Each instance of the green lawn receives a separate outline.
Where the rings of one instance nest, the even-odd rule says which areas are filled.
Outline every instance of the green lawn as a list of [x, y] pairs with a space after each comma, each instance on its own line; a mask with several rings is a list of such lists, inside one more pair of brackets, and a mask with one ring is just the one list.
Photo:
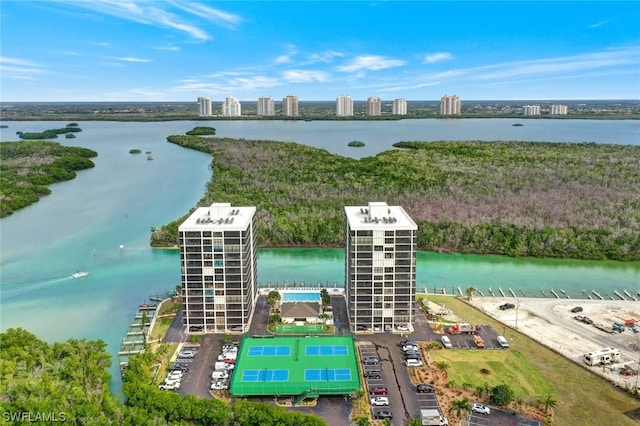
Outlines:
[[[521, 353], [511, 350], [472, 351], [462, 350], [442, 350], [430, 352], [432, 359], [436, 362], [446, 362], [449, 366], [447, 372], [450, 381], [454, 382], [458, 387], [468, 383], [473, 388], [481, 387], [487, 384], [492, 387], [502, 384], [508, 384], [514, 392], [516, 397], [535, 396], [542, 396], [555, 393], [553, 389], [539, 372], [530, 365]], [[488, 374], [482, 374], [481, 369], [489, 370]]]

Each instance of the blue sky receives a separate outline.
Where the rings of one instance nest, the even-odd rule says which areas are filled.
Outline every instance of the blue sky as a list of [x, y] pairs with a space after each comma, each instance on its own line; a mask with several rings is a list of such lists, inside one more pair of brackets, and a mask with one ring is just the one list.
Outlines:
[[31, 1], [3, 0], [0, 4], [0, 98], [3, 102], [20, 101], [194, 101], [199, 96], [210, 96], [215, 103], [230, 95], [249, 102], [266, 95], [278, 100], [291, 93], [301, 100], [333, 100], [344, 93], [359, 101], [377, 95], [383, 99], [434, 100], [446, 94], [457, 94], [463, 100], [572, 99], [640, 99], [640, 2], [586, 2], [574, 1], [503, 2], [294, 1], [149, 1], [137, 0]]

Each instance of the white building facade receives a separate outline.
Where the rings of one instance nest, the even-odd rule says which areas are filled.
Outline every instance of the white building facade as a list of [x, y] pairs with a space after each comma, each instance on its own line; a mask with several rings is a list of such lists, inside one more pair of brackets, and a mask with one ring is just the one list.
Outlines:
[[524, 105], [523, 108], [523, 114], [526, 116], [537, 116], [541, 114], [541, 110], [540, 105]]
[[247, 330], [254, 311], [257, 294], [255, 207], [233, 207], [228, 203], [215, 203], [208, 207], [200, 207], [179, 226], [179, 234], [182, 292], [184, 311], [184, 323], [189, 331], [191, 327], [202, 327], [204, 332], [215, 333], [242, 332]]
[[392, 108], [392, 114], [395, 115], [406, 115], [407, 113], [407, 102], [404, 98], [399, 98], [394, 100]]
[[461, 111], [461, 102], [458, 96], [455, 95], [451, 96], [445, 95], [441, 98], [440, 107], [440, 115], [460, 115]]
[[381, 114], [381, 101], [380, 97], [369, 97], [366, 102], [366, 115], [369, 116], [380, 116]]
[[552, 105], [550, 108], [550, 114], [553, 115], [567, 115], [568, 111], [568, 106], [566, 105]]
[[344, 208], [346, 219], [345, 273], [347, 305], [350, 322], [355, 331], [371, 330], [376, 331], [396, 330], [398, 326], [411, 324], [415, 320], [413, 309], [415, 300], [417, 225], [401, 206], [389, 206], [384, 202], [369, 202], [367, 206], [348, 206]]
[[197, 98], [198, 108], [198, 115], [201, 116], [211, 116], [212, 114], [212, 106], [211, 99], [208, 97], [199, 97]]
[[299, 116], [298, 97], [293, 95], [288, 95], [283, 98], [283, 115], [287, 117], [295, 117]]
[[340, 95], [336, 100], [336, 116], [354, 116], [353, 109], [353, 101], [350, 96], [346, 95]]
[[274, 100], [270, 97], [259, 97], [257, 103], [257, 116], [275, 116], [275, 104]]
[[228, 117], [241, 116], [241, 105], [238, 99], [232, 96], [228, 96], [222, 103], [222, 115]]

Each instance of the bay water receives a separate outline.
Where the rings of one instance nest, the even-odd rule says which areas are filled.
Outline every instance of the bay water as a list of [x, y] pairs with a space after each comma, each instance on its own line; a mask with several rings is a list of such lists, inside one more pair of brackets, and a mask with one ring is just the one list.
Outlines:
[[[149, 295], [175, 288], [180, 282], [179, 254], [176, 250], [152, 249], [149, 245], [150, 229], [182, 216], [201, 199], [210, 176], [210, 156], [166, 143], [167, 135], [182, 134], [198, 125], [216, 126], [218, 137], [295, 141], [356, 158], [378, 154], [400, 140], [509, 140], [591, 142], [640, 145], [638, 121], [578, 120], [530, 120], [522, 127], [513, 127], [508, 119], [466, 120], [412, 120], [373, 122], [342, 122], [232, 121], [210, 122], [182, 121], [150, 123], [82, 122], [76, 139], [60, 139], [60, 143], [94, 149], [99, 155], [94, 160], [96, 168], [79, 172], [75, 180], [51, 185], [52, 194], [0, 221], [0, 330], [22, 326], [47, 341], [60, 341], [72, 338], [103, 339], [114, 357], [112, 389], [117, 393], [121, 389], [116, 356], [121, 341], [139, 304], [147, 302]], [[519, 297], [540, 297], [543, 292], [549, 297], [551, 288], [562, 296], [561, 289], [572, 298], [586, 297], [594, 289], [606, 298], [625, 290], [636, 296], [640, 290], [640, 263], [582, 261], [559, 259], [516, 259], [497, 256], [451, 255], [420, 252], [417, 264], [418, 290], [446, 289], [450, 293], [473, 285], [489, 297], [489, 288], [497, 295], [499, 287], [508, 294], [510, 289]], [[344, 285], [344, 253], [342, 249], [282, 249], [259, 249], [258, 258], [258, 279], [262, 285], [314, 285], [318, 283], [331, 287]], [[16, 140], [15, 131], [33, 132], [62, 127], [64, 122], [9, 122], [9, 127], [0, 131], [0, 141]], [[350, 148], [345, 145], [352, 140], [365, 141], [365, 148]], [[134, 148], [151, 152], [154, 160], [148, 160], [146, 154], [128, 154]], [[79, 279], [70, 278], [75, 271], [88, 271], [90, 276]]]

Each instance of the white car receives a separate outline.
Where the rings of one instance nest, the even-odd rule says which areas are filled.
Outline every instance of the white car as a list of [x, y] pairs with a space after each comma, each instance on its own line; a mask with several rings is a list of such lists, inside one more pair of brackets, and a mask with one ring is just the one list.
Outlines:
[[180, 381], [165, 381], [159, 385], [159, 389], [164, 390], [176, 390], [180, 388]]
[[473, 412], [479, 413], [482, 414], [490, 414], [490, 408], [483, 405], [479, 403], [474, 403], [471, 408]]
[[211, 390], [225, 390], [229, 389], [229, 387], [228, 382], [218, 381], [214, 381], [216, 382], [212, 382], [211, 386]]
[[397, 328], [398, 331], [410, 331], [410, 329], [408, 325], [398, 325]]
[[376, 396], [378, 397], [371, 398], [370, 403], [374, 406], [387, 406], [389, 405], [389, 401], [388, 397], [384, 396]]
[[172, 372], [166, 377], [165, 381], [179, 381], [182, 379], [183, 375], [184, 374], [173, 374], [176, 373], [182, 373], [180, 372]]
[[179, 358], [192, 358], [195, 356], [196, 352], [191, 350], [182, 350], [178, 355]]
[[410, 351], [419, 351], [419, 348], [417, 346], [411, 345], [407, 345], [402, 347], [403, 352]]

